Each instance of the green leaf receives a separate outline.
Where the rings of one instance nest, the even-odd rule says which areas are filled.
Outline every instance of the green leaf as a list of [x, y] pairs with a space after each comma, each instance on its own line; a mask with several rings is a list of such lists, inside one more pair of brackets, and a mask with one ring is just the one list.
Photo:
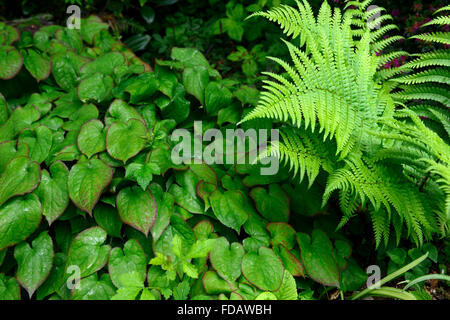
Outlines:
[[115, 295], [110, 299], [113, 300], [135, 300], [135, 299], [138, 295], [142, 289], [143, 288], [137, 287], [122, 287], [118, 289], [116, 295]]
[[209, 75], [208, 71], [205, 67], [201, 66], [197, 66], [195, 67], [190, 67], [185, 69], [183, 73], [182, 78], [183, 84], [187, 92], [191, 94], [197, 98], [203, 106], [205, 99], [205, 89], [209, 81]]
[[211, 195], [210, 199], [212, 208], [215, 215], [220, 222], [229, 227], [235, 230], [239, 233], [241, 227], [247, 220], [249, 216], [245, 209], [245, 200], [242, 194], [238, 191], [226, 191], [223, 193], [218, 190]]
[[287, 248], [280, 244], [278, 252], [277, 250], [277, 252], [283, 262], [284, 265], [287, 271], [288, 271], [294, 276], [299, 276], [304, 277], [304, 269], [297, 254], [294, 254], [287, 249]]
[[1, 23], [0, 28], [0, 44], [5, 45], [9, 45], [19, 40], [20, 36], [20, 35], [17, 29], [9, 25], [7, 25], [3, 23]]
[[50, 173], [46, 170], [42, 170], [41, 182], [35, 192], [35, 193], [39, 198], [42, 205], [43, 213], [50, 225], [63, 214], [69, 203], [69, 196], [67, 183], [69, 171], [62, 161], [58, 161], [49, 166]]
[[133, 162], [126, 166], [126, 171], [125, 178], [132, 180], [137, 182], [140, 187], [145, 191], [152, 180], [154, 174], [159, 174], [159, 167], [154, 163], [145, 162], [143, 163]]
[[41, 205], [37, 197], [33, 194], [20, 197], [15, 197], [0, 207], [0, 250], [18, 243], [24, 240], [36, 230], [40, 223], [42, 215], [41, 209], [42, 211]]
[[114, 122], [107, 131], [106, 140], [106, 147], [109, 154], [116, 159], [121, 160], [125, 163], [128, 159], [134, 156], [141, 151], [144, 146], [146, 141], [147, 129], [145, 125], [142, 121], [135, 119], [131, 119], [126, 123], [119, 121]]
[[83, 49], [83, 45], [82, 40], [79, 33], [76, 29], [63, 28], [58, 30], [57, 30], [55, 34], [57, 40], [59, 40], [64, 45], [69, 48], [74, 49], [77, 53], [81, 53]]
[[154, 73], [146, 72], [138, 76], [131, 80], [131, 83], [125, 87], [124, 91], [130, 93], [130, 98], [129, 102], [133, 104], [148, 100], [153, 94], [157, 91], [159, 83]]
[[178, 284], [173, 291], [173, 295], [175, 300], [185, 300], [188, 298], [189, 294], [191, 288], [187, 279], [184, 279], [182, 282], [178, 283]]
[[36, 296], [37, 300], [41, 300], [50, 295], [56, 292], [60, 291], [61, 287], [63, 284], [65, 267], [66, 259], [66, 255], [63, 253], [56, 253], [53, 260], [53, 266], [51, 271], [44, 283], [40, 286], [36, 292]]
[[75, 286], [72, 292], [71, 296], [71, 300], [109, 300], [115, 295], [116, 291], [114, 287], [108, 274], [103, 274], [98, 280], [98, 274], [94, 274], [90, 276], [83, 279], [79, 282], [79, 286]]
[[47, 127], [41, 125], [32, 130], [31, 129], [27, 129], [21, 132], [18, 139], [18, 144], [26, 143], [29, 148], [29, 155], [32, 160], [38, 163], [42, 163], [48, 156], [52, 146], [52, 131]]
[[283, 280], [280, 288], [276, 291], [274, 293], [278, 300], [297, 300], [297, 296], [298, 296], [296, 283], [294, 277], [286, 270], [284, 274]]
[[84, 78], [84, 77], [92, 75], [96, 73], [111, 75], [113, 74], [116, 67], [123, 65], [126, 61], [125, 57], [121, 52], [113, 51], [115, 52], [110, 52], [98, 57], [94, 60], [83, 65], [80, 71], [80, 76]]
[[38, 120], [40, 116], [40, 112], [36, 107], [28, 105], [24, 107], [17, 107], [6, 122], [0, 127], [0, 141], [2, 141], [14, 139], [17, 134], [24, 129], [30, 126], [34, 122]]
[[296, 240], [296, 231], [289, 225], [285, 223], [273, 222], [268, 224], [266, 228], [270, 232], [271, 236], [272, 246], [274, 247], [280, 245], [284, 245], [289, 251], [295, 246]]
[[281, 188], [278, 184], [272, 184], [268, 186], [270, 187], [268, 193], [265, 188], [259, 187], [253, 188], [250, 193], [250, 197], [254, 200], [256, 208], [261, 215], [270, 221], [275, 222], [288, 222], [289, 218], [289, 198], [285, 192]]
[[47, 231], [43, 231], [37, 238], [32, 241], [32, 249], [27, 242], [23, 242], [16, 246], [14, 250], [14, 256], [18, 264], [18, 267], [16, 277], [19, 283], [28, 291], [30, 298], [38, 287], [42, 284], [49, 275], [52, 269], [54, 253], [52, 240]]
[[185, 259], [190, 259], [207, 257], [209, 252], [211, 251], [213, 247], [216, 240], [217, 239], [200, 239], [202, 240], [197, 240], [191, 247], [185, 256]]
[[110, 93], [113, 87], [114, 82], [112, 78], [108, 75], [101, 73], [96, 73], [89, 76], [81, 81], [78, 87], [77, 92], [80, 100], [84, 102], [92, 100], [96, 102], [102, 102]]
[[157, 299], [154, 293], [158, 293], [157, 294], [160, 298], [160, 295], [158, 291], [154, 289], [153, 290], [152, 289], [153, 293], [147, 288], [144, 288], [142, 291], [141, 295], [139, 300], [159, 300], [161, 299]]
[[132, 271], [132, 272], [124, 274], [121, 275], [119, 281], [126, 287], [134, 287], [143, 288], [144, 286], [144, 281], [139, 273], [135, 271]]
[[143, 50], [147, 47], [150, 42], [151, 38], [151, 36], [147, 34], [136, 34], [124, 40], [124, 44], [134, 52], [138, 51]]
[[117, 196], [116, 202], [120, 217], [123, 222], [142, 232], [147, 236], [155, 222], [157, 214], [157, 209], [155, 199], [150, 191], [145, 191], [141, 188], [137, 186], [133, 186], [122, 189]]
[[122, 223], [119, 217], [117, 210], [112, 206], [100, 203], [95, 206], [93, 212], [94, 218], [98, 225], [107, 231], [110, 236], [121, 238], [121, 231]]
[[111, 104], [107, 112], [107, 116], [105, 116], [105, 123], [110, 126], [115, 120], [119, 120], [122, 122], [127, 122], [131, 119], [135, 119], [142, 120], [142, 122], [145, 122], [141, 114], [133, 107], [128, 104], [124, 101], [119, 99], [115, 99]]
[[30, 160], [28, 157], [20, 156], [10, 161], [6, 168], [0, 177], [0, 206], [13, 196], [22, 195], [33, 191], [39, 184], [41, 174], [39, 164]]
[[348, 261], [347, 268], [341, 272], [341, 281], [340, 286], [342, 291], [356, 291], [361, 289], [363, 285], [367, 282], [368, 275], [357, 263], [352, 257]]
[[312, 279], [327, 286], [339, 286], [340, 278], [339, 268], [334, 258], [333, 245], [325, 233], [321, 230], [315, 229], [312, 233], [312, 243], [309, 235], [302, 233], [298, 233], [297, 237], [301, 252], [302, 262], [306, 272]]
[[254, 300], [278, 300], [276, 295], [272, 294], [274, 293], [268, 292], [267, 291], [258, 295]]
[[1, 125], [7, 121], [9, 112], [8, 105], [6, 100], [2, 94], [0, 92], [0, 125]]
[[171, 52], [171, 58], [179, 61], [187, 68], [191, 67], [202, 66], [209, 69], [209, 63], [202, 53], [196, 49], [192, 48], [180, 48], [174, 47]]
[[92, 159], [85, 162], [79, 162], [71, 168], [68, 179], [68, 187], [70, 199], [74, 202], [74, 204], [82, 210], [92, 215], [92, 210], [100, 197], [105, 187], [109, 184], [112, 179], [113, 174], [113, 170], [102, 161], [98, 159]]
[[220, 237], [222, 238], [217, 239], [214, 245], [214, 247], [210, 254], [210, 260], [212, 266], [222, 278], [230, 282], [235, 281], [241, 274], [241, 265], [242, 259], [245, 253], [243, 246], [239, 243], [235, 242], [230, 245], [228, 241], [225, 237]]
[[275, 291], [281, 286], [284, 275], [284, 268], [282, 263], [278, 256], [271, 249], [264, 247], [260, 247], [258, 251], [253, 251], [246, 254], [242, 261], [242, 272], [245, 278], [251, 283], [262, 290]]
[[205, 99], [205, 106], [208, 114], [213, 116], [217, 114], [220, 109], [227, 107], [231, 104], [232, 98], [232, 94], [229, 89], [225, 87], [221, 84], [217, 82], [211, 82], [206, 86]]
[[157, 191], [155, 189], [153, 183], [150, 187], [150, 189], [155, 198], [157, 206], [157, 217], [154, 226], [151, 228], [152, 238], [155, 243], [159, 238], [163, 232], [170, 222], [170, 218], [174, 211], [174, 197], [170, 194], [166, 192], [162, 194], [158, 195]]
[[83, 40], [87, 42], [88, 44], [92, 44], [95, 37], [97, 35], [103, 30], [107, 30], [109, 26], [105, 23], [103, 23], [101, 19], [96, 16], [92, 15], [85, 19], [81, 19], [80, 33]]
[[161, 109], [163, 117], [166, 119], [174, 119], [178, 123], [182, 122], [188, 118], [190, 111], [190, 101], [185, 98], [186, 91], [183, 85], [176, 83], [174, 86], [173, 91], [169, 96], [169, 98], [165, 97], [156, 100], [157, 105]]
[[14, 277], [8, 277], [4, 274], [0, 272], [0, 300], [20, 300], [20, 287], [17, 281]]
[[169, 192], [174, 196], [175, 202], [177, 204], [183, 208], [191, 213], [196, 213], [200, 214], [203, 213], [203, 207], [201, 203], [196, 196], [194, 196], [181, 187], [175, 184], [174, 184], [170, 186]]
[[69, 250], [66, 265], [66, 279], [69, 277], [68, 268], [72, 266], [78, 267], [80, 271], [80, 277], [83, 278], [92, 274], [103, 268], [107, 263], [111, 247], [110, 245], [104, 245], [107, 237], [106, 231], [99, 227], [93, 227], [83, 231], [76, 236], [72, 242]]
[[12, 78], [16, 76], [22, 67], [23, 63], [23, 59], [19, 51], [15, 48], [11, 46], [6, 45], [4, 46], [0, 46], [0, 79], [7, 80]]
[[67, 53], [60, 53], [53, 56], [52, 61], [52, 74], [57, 84], [64, 90], [69, 91], [73, 88], [75, 88], [78, 82], [78, 67], [73, 57], [74, 53], [70, 54], [68, 51]]
[[104, 151], [106, 149], [105, 140], [105, 135], [103, 123], [97, 119], [93, 119], [83, 124], [80, 130], [79, 134], [77, 138], [78, 149], [90, 159], [94, 154]]
[[395, 248], [391, 250], [388, 250], [386, 253], [390, 258], [393, 262], [399, 265], [403, 265], [405, 262], [407, 255], [407, 253], [405, 249], [401, 248]]
[[46, 79], [49, 77], [51, 70], [51, 64], [50, 59], [45, 56], [44, 54], [40, 54], [34, 50], [30, 49], [31, 50], [22, 50], [23, 59], [25, 67], [30, 73], [38, 82]]
[[231, 284], [219, 277], [219, 276], [216, 272], [212, 271], [208, 271], [203, 275], [202, 282], [205, 290], [207, 294], [213, 295], [217, 295], [221, 293], [230, 293], [236, 290], [235, 286]]
[[142, 278], [142, 283], [145, 279], [146, 275], [146, 268], [147, 262], [145, 254], [138, 242], [134, 238], [125, 243], [123, 250], [120, 248], [115, 248], [111, 251], [109, 260], [108, 265], [108, 270], [112, 281], [117, 288], [123, 287], [125, 285], [120, 281], [120, 277], [124, 274], [135, 272]]

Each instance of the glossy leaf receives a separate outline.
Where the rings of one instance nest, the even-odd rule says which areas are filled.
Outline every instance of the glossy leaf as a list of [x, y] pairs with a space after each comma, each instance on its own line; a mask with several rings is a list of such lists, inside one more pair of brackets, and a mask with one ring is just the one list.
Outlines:
[[92, 215], [92, 210], [97, 202], [104, 189], [111, 181], [113, 174], [113, 170], [102, 161], [97, 159], [92, 159], [85, 162], [79, 162], [71, 168], [68, 179], [68, 187], [70, 199], [82, 210]]

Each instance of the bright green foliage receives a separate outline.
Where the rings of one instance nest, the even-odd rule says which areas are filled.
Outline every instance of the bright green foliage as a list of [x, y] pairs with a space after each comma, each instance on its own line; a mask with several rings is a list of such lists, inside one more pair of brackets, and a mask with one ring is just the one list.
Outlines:
[[[213, 0], [206, 2], [187, 1], [185, 11], [215, 3], [226, 9], [212, 18], [209, 33], [191, 41], [191, 28], [199, 25], [197, 19], [176, 13], [156, 28], [174, 23], [165, 37], [136, 34], [125, 42], [141, 54], [142, 60], [122, 44], [112, 21], [113, 36], [108, 25], [95, 15], [82, 20], [80, 31], [49, 24], [41, 27], [34, 19], [0, 24], [0, 299], [75, 300], [160, 300], [167, 299], [269, 300], [324, 299], [340, 292], [342, 299], [365, 287], [368, 276], [365, 270], [368, 259], [377, 255], [377, 262], [389, 274], [425, 254], [429, 256], [403, 275], [415, 291], [387, 288], [371, 293], [403, 298], [431, 298], [423, 289], [423, 281], [431, 271], [444, 269], [448, 260], [448, 241], [437, 237], [447, 235], [450, 200], [448, 160], [448, 54], [444, 49], [424, 53], [401, 68], [381, 69], [382, 65], [407, 53], [386, 50], [399, 36], [383, 37], [396, 29], [381, 7], [367, 12], [370, 1], [351, 1], [342, 13], [324, 4], [316, 17], [306, 1], [298, 2], [298, 9], [279, 4], [279, 0], [258, 0], [244, 7], [240, 0], [223, 3]], [[279, 129], [281, 141], [273, 141], [269, 150], [281, 160], [276, 175], [261, 175], [262, 164], [173, 163], [174, 142], [172, 134], [178, 128], [194, 137], [193, 121], [202, 120], [203, 134], [209, 129], [236, 129], [241, 118], [241, 129]], [[244, 20], [249, 12], [280, 23], [282, 31], [295, 39], [279, 47], [277, 28], [263, 20]], [[144, 22], [150, 26], [159, 13], [152, 9], [153, 1], [139, 1]], [[447, 23], [449, 18], [440, 17], [424, 26], [431, 28]], [[149, 45], [170, 60], [166, 61], [143, 50]], [[446, 35], [434, 32], [425, 38], [442, 43]], [[211, 39], [211, 48], [192, 48], [206, 39]], [[195, 140], [192, 145], [205, 153], [210, 147]], [[370, 235], [368, 219], [373, 221], [375, 237]], [[400, 240], [410, 238], [420, 247]], [[263, 80], [263, 93], [255, 84]], [[280, 59], [291, 56], [292, 65]], [[265, 64], [268, 53], [275, 57]], [[180, 47], [180, 39], [191, 47]], [[214, 39], [212, 34], [227, 33]]]
[[[357, 211], [367, 207], [371, 213], [377, 244], [383, 240], [388, 243], [391, 227], [394, 226], [398, 242], [403, 232], [419, 245], [437, 231], [445, 235], [448, 228], [448, 195], [445, 209], [444, 192], [448, 192], [448, 180], [431, 173], [447, 167], [449, 150], [444, 141], [434, 132], [428, 132], [420, 120], [406, 109], [396, 108], [400, 100], [415, 99], [433, 100], [448, 106], [447, 91], [438, 85], [407, 86], [399, 93], [392, 93], [395, 86], [388, 78], [394, 75], [379, 72], [378, 67], [401, 52], [378, 56], [374, 54], [400, 37], [380, 38], [394, 26], [388, 24], [375, 30], [374, 26], [390, 19], [389, 15], [380, 14], [378, 18], [370, 20], [376, 13], [382, 12], [380, 8], [366, 11], [370, 1], [348, 3], [352, 8], [344, 11], [334, 10], [324, 1], [316, 19], [307, 1], [297, 1], [298, 8], [283, 6], [264, 12], [257, 12], [252, 16], [262, 16], [278, 23], [286, 34], [295, 38], [300, 36], [300, 47], [284, 40], [290, 52], [293, 65], [272, 57], [286, 71], [286, 76], [273, 73], [265, 73], [274, 80], [264, 80], [264, 90], [256, 108], [244, 117], [243, 122], [258, 118], [270, 118], [285, 124], [280, 128], [282, 140], [272, 144], [272, 153], [288, 164], [293, 172], [303, 178], [306, 172], [310, 186], [322, 169], [329, 174], [323, 200], [324, 206], [334, 191], [338, 191], [343, 217], [339, 227], [343, 227]], [[392, 80], [407, 83], [439, 82], [448, 85], [445, 74], [449, 70], [444, 68], [431, 70]], [[448, 123], [448, 110], [429, 109], [434, 119], [440, 119], [446, 127]], [[427, 62], [424, 57], [410, 63], [417, 66], [431, 65], [435, 63], [445, 64], [446, 53], [442, 52], [439, 62]], [[412, 117], [413, 125], [401, 121], [406, 117]], [[431, 54], [423, 54], [431, 59]], [[421, 135], [420, 140], [413, 139]]]

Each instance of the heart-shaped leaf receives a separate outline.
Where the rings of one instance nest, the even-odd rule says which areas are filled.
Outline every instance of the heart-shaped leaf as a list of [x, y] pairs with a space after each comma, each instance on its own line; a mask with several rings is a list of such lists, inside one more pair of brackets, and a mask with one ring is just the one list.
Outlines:
[[101, 73], [96, 73], [89, 76], [81, 81], [78, 87], [77, 92], [80, 100], [84, 102], [92, 100], [99, 102], [103, 101], [110, 93], [113, 87], [114, 82], [112, 78], [108, 75]]
[[325, 233], [321, 230], [315, 229], [312, 233], [312, 241], [308, 234], [298, 233], [298, 241], [301, 251], [302, 262], [307, 273], [313, 280], [328, 286], [339, 286], [340, 278], [340, 274], [338, 266], [334, 258], [333, 251], [333, 245]]
[[202, 282], [205, 290], [207, 294], [213, 295], [217, 295], [221, 293], [230, 293], [236, 289], [233, 285], [219, 277], [219, 276], [216, 272], [212, 271], [208, 271], [203, 275], [202, 280]]
[[276, 291], [274, 293], [278, 300], [297, 300], [298, 296], [296, 283], [294, 277], [287, 271], [285, 271], [282, 283], [279, 289]]
[[103, 123], [97, 119], [93, 119], [85, 123], [81, 128], [77, 138], [77, 142], [79, 150], [83, 153], [90, 159], [94, 154], [104, 151], [106, 149], [105, 142], [105, 135]]
[[20, 287], [17, 281], [14, 277], [8, 277], [4, 275], [6, 274], [0, 273], [0, 300], [20, 300]]
[[107, 263], [111, 247], [108, 245], [104, 245], [107, 235], [106, 231], [99, 227], [93, 227], [88, 229], [87, 229], [77, 235], [71, 243], [67, 258], [65, 276], [66, 280], [72, 274], [68, 274], [74, 267], [79, 268], [81, 278], [87, 277], [101, 269]]
[[35, 162], [31, 161], [28, 157], [20, 156], [10, 161], [5, 170], [0, 177], [0, 206], [13, 196], [25, 194], [34, 190], [37, 186], [40, 180], [40, 166]]
[[28, 291], [30, 298], [38, 287], [43, 283], [50, 273], [52, 268], [54, 253], [52, 239], [45, 230], [37, 238], [32, 241], [32, 248], [27, 242], [23, 242], [15, 247], [14, 252], [14, 256], [18, 264], [18, 267], [16, 277], [20, 284]]
[[115, 295], [116, 291], [112, 282], [108, 274], [103, 274], [98, 280], [98, 274], [94, 274], [81, 280], [78, 286], [75, 286], [72, 292], [71, 296], [71, 300], [109, 300]]
[[275, 222], [288, 222], [289, 218], [289, 198], [286, 193], [282, 190], [280, 186], [276, 184], [270, 184], [268, 193], [265, 188], [259, 187], [253, 188], [250, 193], [250, 197], [254, 200], [256, 208], [261, 215], [270, 221]]
[[111, 104], [109, 108], [105, 117], [105, 123], [110, 126], [115, 120], [119, 120], [126, 123], [131, 119], [138, 119], [144, 121], [142, 116], [136, 109], [129, 105], [124, 101], [119, 99], [115, 99]]
[[113, 74], [116, 67], [117, 67], [125, 63], [126, 60], [124, 55], [119, 52], [115, 51], [111, 52], [105, 54], [98, 57], [94, 60], [83, 65], [80, 71], [80, 76], [83, 77], [97, 73], [108, 74]]
[[69, 171], [62, 161], [57, 161], [49, 167], [50, 173], [46, 170], [42, 170], [41, 182], [35, 192], [39, 198], [42, 205], [43, 213], [50, 225], [60, 216], [63, 214], [69, 203], [69, 196], [67, 182]]
[[242, 194], [238, 191], [226, 191], [223, 193], [217, 190], [210, 196], [210, 200], [213, 211], [218, 220], [225, 225], [235, 230], [239, 233], [240, 231], [240, 227], [248, 220], [249, 214], [245, 210], [245, 200]]
[[118, 214], [117, 209], [110, 205], [99, 203], [94, 207], [93, 213], [95, 220], [99, 226], [106, 230], [110, 236], [121, 238], [121, 233], [122, 222], [120, 219]]
[[120, 217], [123, 222], [131, 226], [145, 234], [147, 236], [151, 228], [155, 223], [157, 215], [157, 209], [155, 199], [150, 191], [145, 191], [141, 188], [137, 186], [132, 186], [121, 190], [117, 196], [116, 202]]
[[201, 104], [204, 104], [205, 98], [205, 89], [209, 81], [209, 74], [207, 69], [203, 66], [197, 66], [195, 67], [190, 67], [185, 69], [183, 73], [182, 80], [185, 87], [186, 91], [194, 96], [199, 100]]
[[242, 273], [246, 279], [261, 290], [276, 291], [281, 286], [284, 274], [284, 268], [282, 263], [278, 256], [271, 249], [264, 247], [260, 247], [258, 251], [251, 251], [245, 255], [242, 261]]
[[23, 59], [19, 51], [15, 48], [11, 46], [0, 46], [0, 79], [7, 80], [15, 77], [22, 67], [23, 63]]
[[272, 246], [284, 245], [289, 251], [293, 248], [296, 242], [296, 231], [289, 225], [285, 223], [273, 222], [266, 226], [267, 230], [270, 231]]
[[220, 109], [227, 107], [231, 104], [232, 94], [229, 89], [225, 87], [221, 84], [217, 82], [211, 82], [206, 86], [205, 97], [205, 105], [207, 113], [214, 116], [218, 113]]
[[31, 129], [27, 129], [21, 132], [18, 141], [19, 144], [27, 144], [29, 151], [29, 155], [32, 160], [38, 163], [42, 163], [48, 156], [52, 146], [52, 131], [47, 127], [41, 125], [32, 130]]
[[107, 151], [115, 159], [121, 160], [125, 163], [128, 159], [134, 156], [141, 151], [145, 144], [146, 140], [147, 129], [142, 121], [135, 119], [131, 119], [126, 123], [119, 121], [114, 122], [107, 131], [106, 140]]
[[233, 243], [230, 245], [227, 239], [223, 237], [216, 240], [213, 250], [210, 253], [210, 260], [213, 267], [222, 278], [230, 282], [235, 281], [241, 274], [241, 265], [242, 259], [245, 253], [244, 249], [240, 243]]
[[15, 197], [0, 207], [0, 250], [23, 241], [36, 230], [40, 223], [42, 215], [42, 210], [41, 205], [36, 195], [31, 194], [20, 197]]
[[122, 275], [134, 272], [137, 272], [144, 282], [146, 275], [146, 270], [147, 262], [145, 254], [143, 250], [139, 244], [136, 239], [131, 239], [125, 243], [123, 250], [120, 248], [115, 248], [111, 251], [108, 266], [109, 273], [112, 281], [117, 288], [123, 287], [124, 285], [120, 279]]
[[284, 245], [280, 245], [277, 250], [275, 249], [282, 261], [287, 271], [288, 271], [294, 276], [299, 276], [304, 277], [304, 274], [305, 275], [303, 266], [300, 261], [299, 254], [295, 254], [287, 249]]
[[37, 81], [41, 81], [46, 79], [49, 77], [51, 70], [51, 63], [49, 58], [42, 54], [40, 54], [34, 50], [26, 50], [22, 51], [23, 53], [24, 66]]
[[97, 202], [102, 192], [112, 179], [113, 174], [113, 170], [102, 161], [98, 159], [92, 159], [85, 162], [79, 162], [71, 168], [68, 179], [68, 187], [70, 199], [82, 210], [92, 215], [92, 210]]

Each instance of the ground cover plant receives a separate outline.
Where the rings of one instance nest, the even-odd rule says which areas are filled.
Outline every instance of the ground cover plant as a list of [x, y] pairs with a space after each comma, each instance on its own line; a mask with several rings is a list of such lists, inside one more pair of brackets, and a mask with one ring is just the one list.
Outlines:
[[[422, 300], [448, 299], [448, 280], [450, 211], [449, 126], [449, 6], [438, 6], [410, 39], [403, 37], [391, 14], [394, 7], [384, 9], [369, 1], [184, 1], [79, 1], [66, 1], [80, 6], [84, 11], [79, 30], [65, 27], [65, 14], [43, 15], [25, 1], [0, 23], [0, 300], [36, 299], [41, 300], [261, 300], [382, 299]], [[237, 161], [250, 156], [239, 148], [252, 146], [252, 140], [240, 142], [226, 133], [237, 129], [270, 132], [268, 144], [252, 161]], [[174, 161], [174, 150], [178, 150], [180, 133], [187, 134], [194, 153], [188, 161]], [[280, 169], [269, 175], [261, 175], [266, 157], [277, 160]], [[197, 139], [215, 129], [215, 141]], [[219, 161], [192, 160], [210, 153]], [[226, 154], [218, 153], [219, 146], [226, 148]], [[222, 161], [231, 154], [232, 161]]]

